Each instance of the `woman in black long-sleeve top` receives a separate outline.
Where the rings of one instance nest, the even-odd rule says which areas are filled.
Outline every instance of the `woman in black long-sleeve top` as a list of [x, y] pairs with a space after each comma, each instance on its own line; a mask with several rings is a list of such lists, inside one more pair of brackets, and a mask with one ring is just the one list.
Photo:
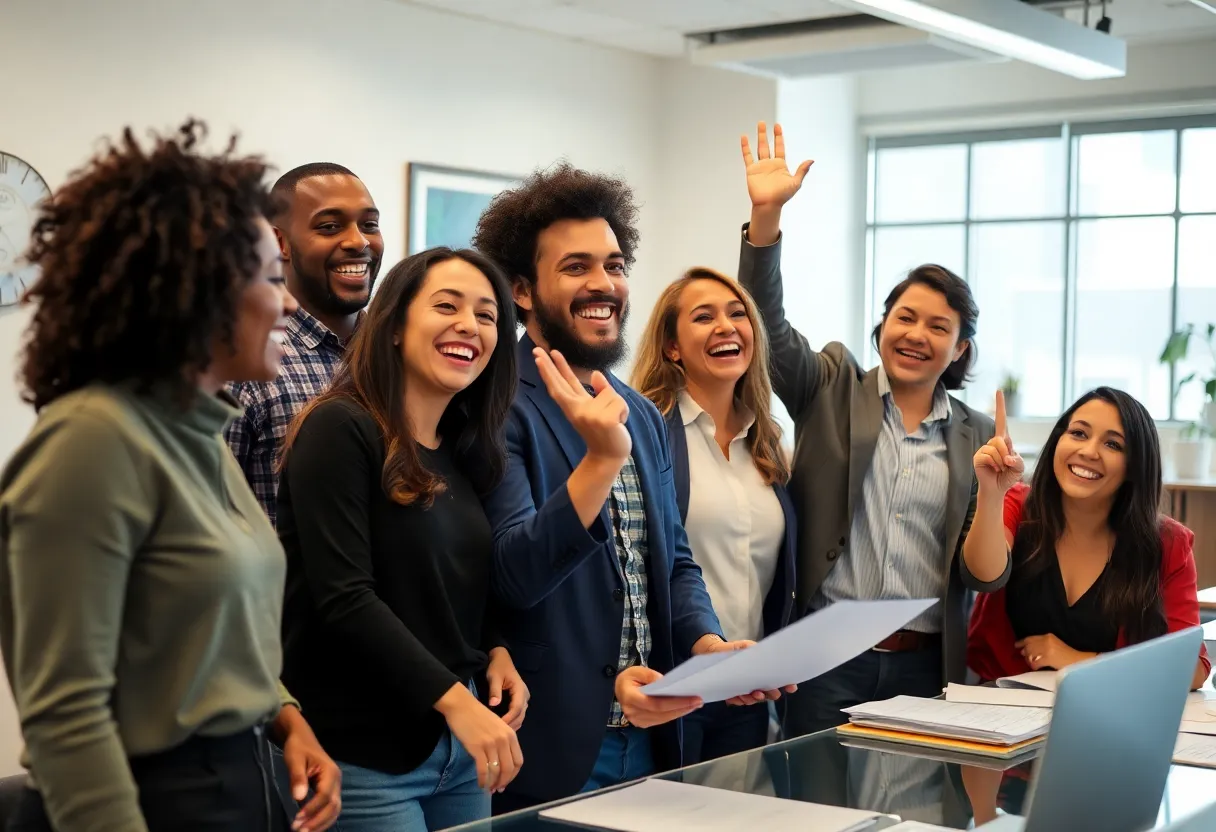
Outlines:
[[[491, 263], [475, 252], [435, 249], [407, 258], [390, 271], [377, 292], [330, 389], [300, 414], [288, 434], [278, 498], [279, 533], [289, 558], [284, 621], [285, 679], [343, 770], [343, 831], [368, 832], [439, 829], [489, 816], [491, 792], [506, 787], [523, 761], [515, 735], [527, 705], [527, 691], [486, 615], [492, 535], [478, 496], [499, 480], [505, 463], [502, 426], [514, 392], [514, 313], [507, 282]], [[501, 718], [478, 700], [473, 680], [485, 672], [490, 708], [506, 694], [511, 706]]]

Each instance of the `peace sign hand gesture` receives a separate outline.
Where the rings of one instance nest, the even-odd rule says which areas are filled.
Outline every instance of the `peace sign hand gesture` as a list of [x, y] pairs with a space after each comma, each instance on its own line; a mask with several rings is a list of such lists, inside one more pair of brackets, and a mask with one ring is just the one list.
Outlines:
[[995, 436], [974, 455], [973, 462], [980, 490], [993, 490], [1002, 495], [1021, 479], [1025, 469], [1024, 460], [1014, 450], [1012, 441], [1008, 433], [1006, 413], [1003, 392], [998, 390], [996, 394]]
[[758, 122], [756, 157], [754, 158], [746, 135], [741, 136], [741, 148], [746, 170], [746, 178], [749, 196], [754, 208], [780, 208], [798, 192], [813, 162], [808, 160], [801, 163], [794, 173], [790, 173], [785, 157], [785, 149], [783, 132], [780, 124], [775, 124], [773, 130], [773, 145], [771, 157], [765, 122]]
[[551, 397], [587, 445], [587, 455], [623, 463], [632, 451], [631, 437], [626, 426], [629, 410], [627, 402], [614, 390], [602, 373], [595, 371], [590, 379], [595, 395], [589, 394], [578, 379], [563, 356], [557, 351], [546, 352], [539, 347], [533, 351], [539, 372]]

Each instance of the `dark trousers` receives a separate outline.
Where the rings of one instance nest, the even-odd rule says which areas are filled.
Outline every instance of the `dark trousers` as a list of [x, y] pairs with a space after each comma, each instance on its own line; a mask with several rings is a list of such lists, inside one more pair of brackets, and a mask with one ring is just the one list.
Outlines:
[[[172, 749], [156, 754], [130, 758], [129, 763], [138, 789], [140, 809], [151, 832], [287, 832], [289, 825], [286, 811], [275, 784], [269, 758], [269, 743], [261, 732], [252, 730], [225, 737], [195, 737]], [[8, 832], [53, 832], [38, 791], [26, 788], [9, 823]]]
[[769, 712], [767, 703], [744, 706], [729, 706], [721, 701], [707, 704], [683, 719], [683, 762], [685, 766], [726, 756], [764, 746], [768, 740]]
[[881, 652], [870, 650], [821, 676], [800, 685], [797, 692], [778, 701], [784, 703], [784, 729], [786, 738], [801, 736], [834, 727], [848, 721], [848, 717], [841, 709], [872, 701], [879, 701], [902, 695], [933, 697], [941, 695], [943, 687], [942, 651], [939, 644], [925, 649], [900, 652]]

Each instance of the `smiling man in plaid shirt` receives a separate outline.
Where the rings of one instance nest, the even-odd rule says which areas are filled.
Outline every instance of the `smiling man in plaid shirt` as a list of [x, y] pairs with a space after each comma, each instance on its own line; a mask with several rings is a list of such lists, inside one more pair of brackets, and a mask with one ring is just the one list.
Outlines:
[[244, 416], [232, 422], [225, 435], [256, 496], [272, 523], [276, 520], [277, 478], [274, 461], [292, 419], [309, 401], [327, 387], [368, 301], [382, 260], [383, 246], [378, 211], [364, 183], [345, 167], [328, 163], [313, 163], [290, 170], [277, 181], [272, 192], [282, 207], [274, 221], [289, 292], [298, 300], [299, 308], [279, 335], [285, 347], [278, 377], [273, 382], [246, 382], [230, 386], [229, 391], [245, 409]]

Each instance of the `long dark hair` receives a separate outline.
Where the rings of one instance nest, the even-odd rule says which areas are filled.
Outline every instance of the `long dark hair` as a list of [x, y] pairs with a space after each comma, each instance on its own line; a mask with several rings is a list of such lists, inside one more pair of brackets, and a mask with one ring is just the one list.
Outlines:
[[949, 307], [959, 314], [960, 322], [959, 342], [966, 342], [966, 348], [962, 355], [948, 366], [942, 375], [940, 381], [946, 390], [962, 389], [971, 378], [971, 371], [978, 357], [975, 339], [979, 312], [977, 304], [967, 282], [945, 267], [934, 264], [925, 264], [911, 270], [907, 276], [891, 290], [885, 300], [882, 318], [872, 331], [872, 338], [875, 349], [879, 349], [882, 328], [891, 312], [904, 293], [913, 285], [923, 285], [944, 295]]
[[428, 507], [445, 486], [443, 479], [422, 464], [405, 415], [405, 370], [400, 347], [393, 341], [401, 332], [409, 306], [415, 300], [429, 270], [447, 260], [460, 259], [480, 270], [490, 282], [499, 308], [496, 323], [498, 341], [484, 370], [473, 383], [455, 395], [440, 420], [439, 433], [453, 450], [454, 460], [480, 493], [486, 493], [502, 479], [506, 464], [504, 425], [516, 388], [515, 334], [516, 322], [509, 283], [499, 268], [485, 256], [471, 250], [436, 247], [411, 256], [395, 265], [380, 283], [328, 389], [306, 406], [290, 425], [280, 461], [280, 468], [310, 411], [322, 403], [340, 398], [352, 400], [371, 412], [384, 438], [386, 455], [382, 475], [382, 487], [392, 500], [404, 505], [417, 504]]
[[1055, 475], [1053, 462], [1058, 442], [1068, 428], [1077, 409], [1096, 398], [1115, 406], [1122, 422], [1125, 442], [1126, 475], [1112, 503], [1107, 523], [1115, 537], [1115, 545], [1099, 591], [1099, 605], [1105, 615], [1119, 624], [1132, 644], [1164, 634], [1167, 630], [1162, 604], [1160, 581], [1162, 550], [1160, 503], [1162, 491], [1162, 467], [1158, 434], [1151, 415], [1141, 403], [1124, 391], [1101, 386], [1083, 395], [1058, 420], [1040, 454], [1014, 544], [1015, 553], [1026, 552], [1020, 582], [1042, 573], [1049, 565], [1065, 526], [1061, 488]]

